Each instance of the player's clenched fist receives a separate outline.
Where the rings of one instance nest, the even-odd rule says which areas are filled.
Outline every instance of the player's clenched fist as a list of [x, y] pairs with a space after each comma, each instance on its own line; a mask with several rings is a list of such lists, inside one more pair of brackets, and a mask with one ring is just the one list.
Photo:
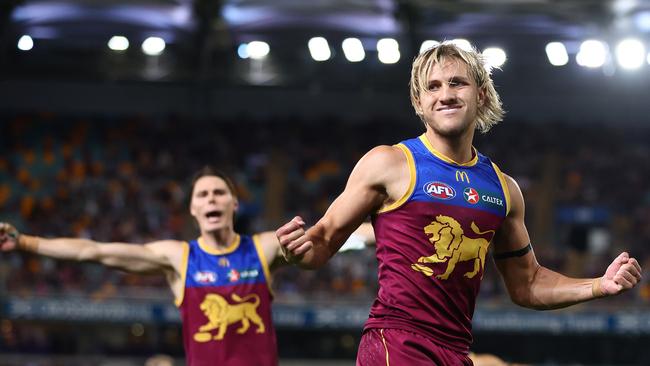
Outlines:
[[607, 269], [605, 275], [598, 280], [594, 285], [594, 295], [598, 297], [603, 296], [615, 295], [619, 293], [632, 288], [642, 280], [642, 270], [640, 265], [636, 259], [629, 256], [628, 252], [623, 252], [613, 261]]
[[313, 244], [305, 234], [305, 222], [301, 217], [297, 216], [277, 230], [276, 231], [276, 235], [279, 241], [282, 253], [286, 261], [290, 263], [295, 263], [299, 262], [303, 255], [312, 248]]
[[0, 251], [7, 251], [15, 249], [17, 247], [19, 234], [18, 230], [12, 225], [8, 223], [0, 222]]

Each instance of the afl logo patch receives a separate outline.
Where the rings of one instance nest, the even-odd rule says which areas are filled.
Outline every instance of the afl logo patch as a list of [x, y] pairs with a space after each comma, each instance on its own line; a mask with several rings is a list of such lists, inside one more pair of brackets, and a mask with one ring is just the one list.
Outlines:
[[425, 193], [430, 196], [436, 198], [444, 200], [448, 200], [454, 198], [456, 194], [455, 190], [447, 184], [442, 182], [430, 182], [425, 184], [423, 188]]
[[470, 187], [469, 187], [464, 190], [464, 197], [467, 202], [471, 204], [477, 204], [479, 201], [479, 196], [478, 192], [474, 189]]
[[213, 283], [217, 281], [217, 274], [211, 271], [199, 271], [201, 272], [196, 272], [193, 277], [196, 282], [204, 284], [209, 283]]

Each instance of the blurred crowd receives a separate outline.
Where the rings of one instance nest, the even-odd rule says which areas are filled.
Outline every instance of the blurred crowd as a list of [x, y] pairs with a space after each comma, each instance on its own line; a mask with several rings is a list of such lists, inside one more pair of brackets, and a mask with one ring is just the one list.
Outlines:
[[[41, 114], [37, 115], [5, 115], [0, 117], [0, 220], [14, 223], [21, 231], [42, 236], [88, 237], [100, 241], [143, 242], [169, 238], [190, 240], [199, 235], [187, 210], [191, 175], [205, 164], [220, 166], [234, 177], [241, 205], [236, 227], [242, 234], [274, 229], [281, 223], [299, 213], [312, 225], [341, 191], [356, 161], [374, 145], [395, 143], [424, 131], [414, 116], [401, 121], [370, 119], [362, 121], [277, 119], [257, 120], [243, 116], [234, 120], [189, 121], [175, 116], [162, 118], [142, 117], [83, 118]], [[650, 154], [650, 129], [610, 126], [541, 124], [507, 121], [486, 135], [477, 136], [476, 146], [519, 182], [526, 200], [527, 224], [538, 260], [546, 266], [576, 276], [601, 275], [608, 264], [623, 248], [641, 260], [646, 269], [650, 266], [650, 167], [644, 162]], [[14, 253], [0, 257], [0, 294], [21, 297], [70, 295], [90, 296], [95, 299], [143, 297], [157, 299], [171, 299], [164, 278], [129, 275], [96, 265], [60, 262], [21, 253]], [[294, 303], [339, 301], [369, 304], [376, 292], [376, 267], [373, 248], [336, 255], [327, 267], [317, 271], [300, 271], [291, 267], [277, 271], [274, 282], [277, 301]], [[489, 261], [478, 304], [507, 303], [505, 291], [493, 264]], [[613, 303], [634, 306], [650, 304], [650, 285], [646, 279], [640, 289], [623, 295]]]

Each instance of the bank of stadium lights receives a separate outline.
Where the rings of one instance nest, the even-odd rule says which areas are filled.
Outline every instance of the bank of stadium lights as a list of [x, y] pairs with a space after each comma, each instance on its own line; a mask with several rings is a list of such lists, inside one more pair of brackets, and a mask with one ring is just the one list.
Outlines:
[[329, 46], [328, 42], [325, 38], [321, 37], [312, 37], [308, 42], [308, 48], [310, 52], [312, 58], [316, 61], [321, 62], [330, 59], [331, 55], [331, 50]]
[[152, 56], [156, 56], [162, 54], [166, 47], [166, 43], [162, 38], [158, 37], [149, 37], [144, 40], [141, 47], [143, 52], [147, 55]]
[[490, 69], [497, 67], [501, 67], [506, 62], [507, 58], [506, 52], [502, 49], [497, 47], [489, 47], [484, 49], [482, 53], [483, 57], [485, 58], [486, 66]]
[[378, 40], [377, 45], [378, 58], [382, 63], [387, 64], [394, 64], [398, 62], [400, 58], [399, 44], [395, 39], [389, 38], [385, 38]]
[[356, 38], [346, 38], [342, 43], [342, 47], [344, 54], [346, 58], [349, 62], [359, 62], [365, 59], [365, 52], [362, 44], [360, 40]]
[[576, 56], [576, 61], [578, 65], [590, 68], [596, 68], [600, 67], [604, 65], [607, 59], [607, 53], [608, 55], [607, 46], [603, 42], [596, 40], [585, 40], [580, 46], [579, 51]]
[[123, 36], [113, 36], [108, 42], [108, 46], [111, 50], [119, 52], [124, 51], [126, 51], [129, 47], [129, 42], [127, 38]]
[[19, 38], [17, 45], [17, 48], [22, 51], [28, 51], [32, 49], [34, 45], [33, 39], [28, 35], [24, 35]]
[[[644, 61], [650, 64], [650, 55], [642, 42], [634, 39], [627, 39], [620, 42], [616, 47], [615, 54], [619, 66], [624, 69], [634, 69], [639, 68], [643, 65]], [[603, 67], [610, 57], [608, 46], [602, 41], [591, 39], [582, 43], [576, 56], [576, 62], [581, 66], [591, 68]], [[377, 42], [378, 59], [385, 64], [392, 64], [398, 62], [401, 56], [398, 42], [391, 38], [384, 38]], [[266, 42], [258, 41], [240, 44], [237, 50], [239, 57], [244, 59], [248, 58], [259, 59], [265, 58], [270, 53], [270, 47]], [[327, 40], [322, 37], [313, 37], [308, 42], [308, 46], [312, 59], [319, 62], [331, 59], [332, 55], [332, 50]], [[545, 49], [548, 60], [553, 66], [563, 66], [569, 63], [569, 56], [566, 46], [560, 42], [551, 42], [546, 45]], [[347, 38], [342, 43], [342, 47], [345, 58], [350, 62], [362, 62], [365, 58], [365, 52], [362, 42], [357, 38]], [[490, 47], [483, 50], [483, 54], [489, 67], [501, 67], [507, 60], [507, 54], [502, 48]], [[465, 39], [454, 39], [448, 42], [453, 43], [463, 49], [468, 50], [472, 49], [471, 43]], [[421, 53], [441, 43], [434, 40], [425, 40], [419, 48]], [[28, 46], [30, 39], [23, 41]]]
[[646, 56], [646, 52], [644, 44], [640, 41], [636, 39], [625, 39], [616, 45], [615, 53], [618, 64], [622, 69], [632, 70], [640, 68], [643, 64]]
[[568, 53], [564, 44], [560, 42], [551, 42], [546, 45], [545, 49], [547, 57], [550, 63], [554, 66], [562, 66], [566, 65], [569, 61]]

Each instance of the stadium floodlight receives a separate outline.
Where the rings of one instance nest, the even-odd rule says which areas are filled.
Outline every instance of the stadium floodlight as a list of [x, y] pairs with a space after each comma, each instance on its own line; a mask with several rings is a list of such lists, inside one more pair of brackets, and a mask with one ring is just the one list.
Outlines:
[[395, 39], [389, 38], [384, 38], [377, 41], [378, 58], [382, 63], [387, 64], [394, 64], [398, 62], [400, 58], [399, 44]]
[[321, 37], [312, 37], [308, 42], [308, 46], [311, 56], [314, 60], [319, 62], [328, 60], [331, 56], [331, 50], [329, 46], [328, 42], [325, 38]]
[[607, 46], [603, 42], [596, 40], [591, 39], [583, 42], [580, 47], [578, 54], [576, 56], [576, 62], [581, 66], [591, 68], [595, 68], [603, 66], [606, 60], [607, 56]]
[[28, 35], [24, 35], [19, 38], [17, 45], [17, 48], [22, 51], [28, 51], [32, 49], [34, 45], [33, 39]]
[[149, 37], [143, 41], [142, 46], [142, 51], [147, 55], [152, 56], [156, 56], [162, 54], [166, 47], [166, 43], [162, 38], [158, 37]]
[[248, 43], [248, 53], [251, 59], [255, 59], [257, 60], [265, 58], [269, 54], [270, 50], [269, 44], [263, 41], [253, 41]]
[[569, 57], [566, 48], [564, 44], [560, 42], [551, 42], [546, 45], [545, 49], [549, 62], [554, 66], [562, 66], [566, 65], [569, 61]]
[[473, 47], [470, 42], [466, 39], [460, 38], [455, 39], [451, 40], [451, 43], [464, 50], [469, 52], [473, 50]]
[[346, 58], [349, 62], [358, 62], [362, 61], [365, 57], [365, 52], [362, 44], [360, 40], [356, 38], [346, 38], [342, 43], [342, 47], [344, 54]]
[[243, 59], [245, 59], [249, 58], [248, 45], [247, 43], [241, 43], [238, 47], [237, 52], [238, 56]]
[[618, 64], [621, 68], [631, 70], [640, 68], [643, 65], [646, 52], [644, 45], [639, 39], [625, 39], [618, 43], [615, 52]]
[[108, 46], [110, 50], [117, 51], [123, 51], [127, 50], [129, 46], [129, 42], [127, 38], [123, 36], [113, 36], [108, 42]]
[[419, 53], [422, 53], [440, 44], [440, 42], [433, 40], [427, 40], [423, 41], [420, 48]]
[[497, 47], [488, 47], [482, 52], [483, 58], [484, 56], [486, 62], [486, 66], [490, 69], [496, 67], [500, 67], [506, 62], [507, 58], [506, 52], [502, 49]]

